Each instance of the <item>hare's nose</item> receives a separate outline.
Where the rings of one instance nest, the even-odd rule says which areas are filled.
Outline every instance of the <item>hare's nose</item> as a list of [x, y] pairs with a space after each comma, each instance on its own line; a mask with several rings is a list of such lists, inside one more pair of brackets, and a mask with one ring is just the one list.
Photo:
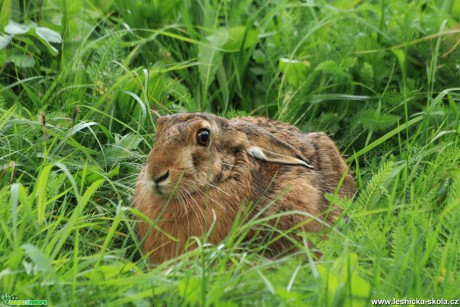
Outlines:
[[153, 180], [157, 185], [166, 180], [169, 176], [169, 169], [168, 171], [153, 178]]

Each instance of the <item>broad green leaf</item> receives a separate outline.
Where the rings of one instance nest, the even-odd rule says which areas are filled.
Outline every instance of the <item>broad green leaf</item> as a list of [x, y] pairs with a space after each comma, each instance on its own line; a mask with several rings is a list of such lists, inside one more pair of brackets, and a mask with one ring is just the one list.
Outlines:
[[293, 85], [297, 85], [302, 82], [306, 81], [308, 74], [308, 70], [310, 66], [310, 62], [290, 59], [285, 58], [281, 58], [278, 65], [280, 70], [286, 77], [287, 82]]
[[29, 68], [34, 66], [35, 64], [35, 60], [33, 57], [26, 55], [12, 55], [8, 57], [7, 56], [6, 62], [10, 62], [14, 63], [17, 67], [22, 68]]
[[138, 134], [130, 134], [132, 133], [122, 136], [116, 134], [114, 140], [114, 144], [110, 144], [106, 149], [105, 154], [106, 152], [105, 159], [107, 160], [116, 161], [120, 161], [120, 160], [132, 158], [133, 151], [137, 149], [139, 145], [143, 140]]
[[139, 145], [142, 141], [142, 137], [137, 134], [130, 133], [130, 134], [125, 135], [120, 139], [116, 140], [116, 144], [122, 148], [123, 149], [128, 150], [132, 150], [137, 149]]
[[10, 21], [4, 30], [7, 34], [13, 35], [24, 34], [30, 31], [31, 25], [26, 25], [17, 23], [13, 21]]
[[62, 43], [62, 39], [61, 35], [57, 32], [45, 27], [36, 27], [35, 30], [36, 34], [38, 35], [47, 41], [51, 43]]
[[199, 45], [198, 56], [198, 62], [200, 63], [199, 70], [201, 82], [204, 89], [207, 90], [209, 86], [214, 79], [216, 72], [218, 66], [222, 57], [222, 47], [228, 38], [228, 33], [226, 29], [221, 28], [212, 35], [207, 38], [207, 43]]
[[331, 60], [327, 60], [323, 62], [322, 62], [316, 66], [315, 71], [322, 71], [327, 72], [333, 74], [338, 74], [342, 73], [342, 70], [341, 69], [335, 61]]
[[223, 44], [223, 49], [228, 52], [237, 52], [241, 49], [246, 49], [256, 45], [259, 39], [258, 36], [259, 33], [258, 30], [252, 29], [247, 30], [247, 28], [243, 26], [237, 26], [228, 29], [228, 38], [224, 45]]
[[53, 55], [57, 55], [58, 50], [49, 43], [61, 43], [62, 39], [61, 35], [57, 32], [45, 27], [36, 27], [36, 24], [33, 23], [29, 25], [19, 24], [13, 21], [9, 21], [11, 22], [5, 27], [5, 32], [11, 36], [0, 36], [0, 49], [4, 48], [9, 42], [14, 35], [19, 35], [28, 34], [36, 38], [47, 47], [48, 51]]
[[[58, 50], [50, 44], [50, 42], [44, 37], [41, 34], [37, 33], [37, 29], [35, 28], [31, 28], [29, 32], [27, 33], [37, 38], [41, 43], [45, 45], [50, 53], [51, 54], [54, 56], [55, 56], [58, 54]], [[56, 37], [52, 38], [55, 39], [55, 38]]]
[[0, 33], [0, 50], [5, 48], [9, 43], [11, 40], [13, 36], [14, 35], [1, 35]]

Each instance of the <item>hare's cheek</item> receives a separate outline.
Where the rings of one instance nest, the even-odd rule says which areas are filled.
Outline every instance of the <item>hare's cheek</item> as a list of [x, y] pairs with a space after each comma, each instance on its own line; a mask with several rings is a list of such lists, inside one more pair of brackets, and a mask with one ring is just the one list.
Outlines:
[[143, 178], [144, 184], [148, 191], [151, 192], [154, 190], [154, 185], [155, 185], [154, 181], [150, 178], [147, 168], [144, 169], [144, 174]]
[[145, 179], [144, 182], [144, 184], [146, 188], [149, 192], [154, 192], [154, 187], [155, 185], [153, 181], [151, 180]]
[[187, 166], [191, 169], [193, 168], [194, 172], [197, 174], [203, 171], [204, 168], [207, 163], [207, 155], [202, 151], [204, 150], [197, 150], [193, 152], [192, 152], [190, 156], [190, 158], [191, 164]]

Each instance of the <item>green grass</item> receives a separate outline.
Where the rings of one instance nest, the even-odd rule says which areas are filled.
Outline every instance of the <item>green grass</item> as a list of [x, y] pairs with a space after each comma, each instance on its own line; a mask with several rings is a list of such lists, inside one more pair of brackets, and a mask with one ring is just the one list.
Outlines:
[[[46, 299], [49, 305], [253, 305], [368, 306], [372, 299], [460, 299], [460, 92], [459, 1], [429, 2], [381, 0], [377, 2], [321, 1], [137, 1], [107, 0], [102, 1], [6, 0], [1, 1], [0, 26], [2, 30], [10, 20], [28, 25], [32, 22], [60, 34], [63, 42], [33, 26], [28, 32], [1, 38], [0, 56], [0, 294], [16, 295], [19, 299]], [[207, 246], [205, 238], [194, 238], [200, 248], [152, 269], [141, 252], [134, 221], [139, 214], [132, 207], [134, 181], [154, 141], [156, 115], [198, 110], [229, 116], [248, 114], [268, 116], [294, 124], [305, 131], [325, 131], [335, 140], [352, 168], [359, 189], [354, 200], [335, 200], [351, 218], [349, 223], [341, 222], [328, 233], [328, 242], [312, 234], [312, 239], [325, 255], [314, 262], [307, 247], [301, 248], [298, 254], [275, 260], [260, 256], [264, 247], [242, 244], [245, 231], [264, 222], [259, 220], [235, 227], [221, 246]]]

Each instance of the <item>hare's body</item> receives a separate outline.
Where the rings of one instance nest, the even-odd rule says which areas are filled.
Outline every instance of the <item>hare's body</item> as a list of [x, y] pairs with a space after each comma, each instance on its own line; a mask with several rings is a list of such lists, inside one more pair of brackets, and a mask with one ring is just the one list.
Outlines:
[[[294, 228], [308, 232], [318, 232], [322, 227], [322, 220], [331, 224], [340, 213], [340, 209], [330, 206], [323, 194], [335, 192], [341, 179], [345, 176], [339, 191], [339, 196], [353, 196], [355, 188], [352, 177], [346, 173], [347, 167], [332, 141], [323, 133], [304, 134], [294, 126], [262, 118], [247, 117], [228, 120], [210, 114], [193, 113], [161, 117], [158, 122], [157, 141], [149, 156], [147, 165], [140, 174], [135, 193], [135, 207], [149, 218], [153, 223], [139, 222], [139, 233], [141, 240], [145, 239], [143, 249], [153, 263], [159, 263], [181, 254], [190, 238], [209, 233], [208, 241], [216, 245], [227, 236], [239, 211], [245, 211], [249, 218], [256, 215], [260, 218], [275, 216], [271, 224], [277, 229], [286, 231]], [[288, 238], [282, 238], [269, 245], [272, 253], [283, 253], [292, 246]], [[250, 230], [248, 237], [255, 236], [256, 230]], [[297, 210], [297, 214], [281, 214]]]
[[[334, 143], [326, 134], [322, 132], [304, 133], [294, 126], [280, 122], [260, 117], [244, 117], [240, 119], [261, 127], [283, 140], [299, 150], [315, 167], [316, 173], [320, 182], [316, 182], [316, 186], [324, 193], [334, 193], [343, 175], [347, 170], [347, 166], [337, 149]], [[339, 196], [343, 196], [352, 197], [355, 192], [355, 184], [351, 175], [347, 175], [344, 180], [339, 191]]]

